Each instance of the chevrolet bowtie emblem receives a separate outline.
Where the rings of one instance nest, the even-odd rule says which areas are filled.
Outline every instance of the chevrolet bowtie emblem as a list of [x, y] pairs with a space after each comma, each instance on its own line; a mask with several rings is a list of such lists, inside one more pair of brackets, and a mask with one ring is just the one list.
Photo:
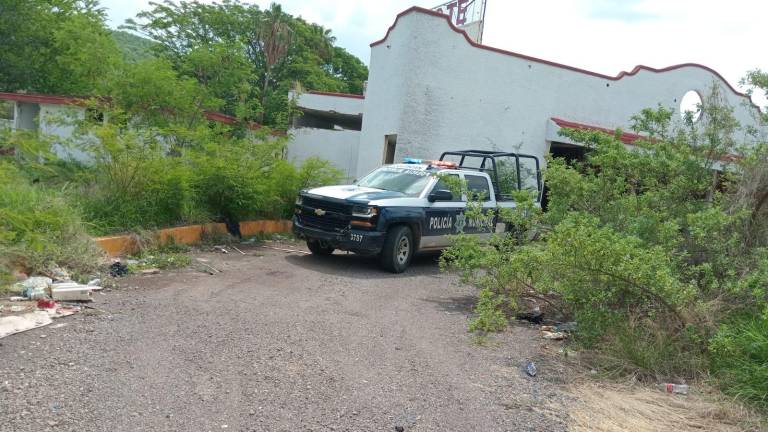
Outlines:
[[326, 211], [322, 209], [315, 209], [314, 212], [317, 216], [324, 216], [326, 213]]

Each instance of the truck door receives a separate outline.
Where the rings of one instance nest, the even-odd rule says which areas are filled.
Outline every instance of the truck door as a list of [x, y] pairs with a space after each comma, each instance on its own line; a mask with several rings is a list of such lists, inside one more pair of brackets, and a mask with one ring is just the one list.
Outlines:
[[[422, 249], [439, 249], [449, 246], [449, 236], [458, 233], [457, 222], [457, 218], [461, 213], [462, 215], [466, 205], [463, 195], [454, 194], [453, 201], [437, 201], [429, 204], [425, 211], [426, 220], [424, 222], [423, 232], [420, 244]], [[438, 190], [452, 190], [449, 186], [443, 179], [439, 179], [429, 193]], [[459, 178], [458, 174], [447, 174], [457, 179]]]
[[482, 206], [482, 216], [472, 215], [464, 215], [459, 217], [459, 223], [461, 226], [463, 219], [463, 232], [467, 234], [488, 238], [493, 234], [496, 224], [496, 206], [490, 183], [487, 177], [480, 175], [464, 174], [464, 178], [467, 186], [467, 193], [472, 202], [480, 201]]

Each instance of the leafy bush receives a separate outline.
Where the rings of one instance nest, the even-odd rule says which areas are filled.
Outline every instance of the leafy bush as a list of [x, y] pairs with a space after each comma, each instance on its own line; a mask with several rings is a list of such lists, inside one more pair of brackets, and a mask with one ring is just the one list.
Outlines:
[[[550, 161], [545, 176], [549, 192], [549, 211], [542, 215], [523, 205], [500, 216], [515, 229], [504, 238], [494, 238], [486, 245], [458, 236], [443, 257], [444, 266], [460, 271], [464, 279], [477, 285], [482, 296], [472, 328], [488, 329], [500, 322], [496, 314], [513, 312], [515, 303], [526, 297], [555, 303], [559, 310], [579, 323], [575, 339], [600, 368], [653, 380], [689, 379], [705, 375], [710, 362], [726, 389], [733, 383], [733, 392], [763, 404], [768, 383], [765, 374], [765, 318], [757, 318], [768, 309], [768, 241], [764, 217], [768, 197], [765, 172], [768, 148], [757, 145], [729, 165], [718, 162], [741, 150], [733, 136], [740, 129], [715, 85], [702, 107], [706, 120], [695, 125], [689, 121], [678, 124], [672, 122], [674, 112], [663, 108], [645, 110], [632, 119], [636, 131], [649, 135], [629, 149], [616, 136], [596, 131], [566, 130], [561, 133], [589, 149], [583, 162]], [[469, 214], [479, 205], [469, 202]]]

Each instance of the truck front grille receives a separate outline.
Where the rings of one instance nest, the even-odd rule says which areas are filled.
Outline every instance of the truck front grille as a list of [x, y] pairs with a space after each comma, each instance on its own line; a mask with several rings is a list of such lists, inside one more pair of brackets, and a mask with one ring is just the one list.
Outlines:
[[305, 196], [303, 199], [303, 204], [305, 207], [309, 207], [313, 209], [321, 209], [329, 212], [346, 215], [352, 215], [352, 206], [348, 204], [341, 202], [330, 201], [307, 197]]
[[300, 220], [303, 225], [314, 228], [320, 229], [326, 231], [341, 231], [345, 229], [349, 226], [349, 218], [342, 218], [329, 213], [323, 216], [319, 216], [312, 214], [304, 214], [300, 215]]

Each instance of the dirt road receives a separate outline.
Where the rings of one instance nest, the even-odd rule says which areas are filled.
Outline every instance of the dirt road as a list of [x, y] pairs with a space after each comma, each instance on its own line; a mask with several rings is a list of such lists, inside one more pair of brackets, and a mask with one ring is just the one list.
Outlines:
[[520, 371], [526, 359], [537, 357], [541, 343], [534, 328], [514, 327], [481, 347], [465, 329], [475, 291], [440, 272], [432, 257], [419, 258], [405, 275], [393, 275], [380, 271], [374, 262], [350, 254], [324, 258], [253, 248], [246, 255], [200, 254], [225, 272], [212, 276], [192, 270], [123, 279], [120, 288], [97, 296], [96, 306], [106, 312], [58, 319], [65, 327], [39, 329], [0, 339], [0, 431], [307, 431], [565, 431], [564, 416], [558, 406], [562, 396], [544, 377], [529, 378]]

